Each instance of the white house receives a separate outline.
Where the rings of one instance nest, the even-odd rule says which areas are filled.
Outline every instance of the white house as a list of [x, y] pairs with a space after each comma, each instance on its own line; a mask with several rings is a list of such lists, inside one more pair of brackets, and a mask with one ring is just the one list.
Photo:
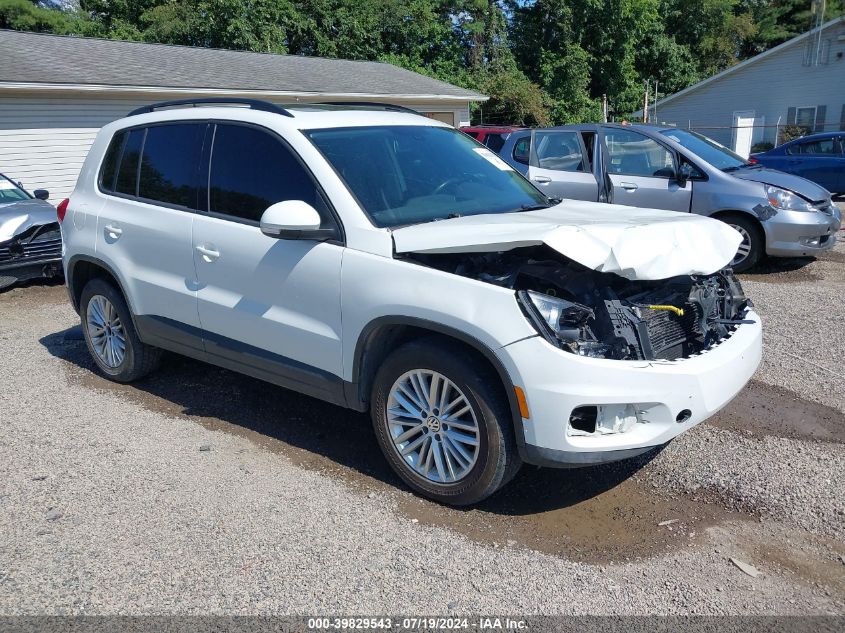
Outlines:
[[46, 188], [55, 202], [70, 194], [88, 149], [100, 127], [127, 114], [132, 109], [151, 102], [205, 96], [266, 99], [277, 103], [367, 101], [403, 105], [455, 126], [469, 125], [469, 103], [488, 99], [483, 95], [385, 63], [255, 53], [51, 35], [0, 30], [0, 172], [21, 183], [29, 190]]
[[743, 156], [747, 156], [753, 143], [765, 141], [776, 144], [779, 127], [788, 124], [799, 124], [814, 132], [845, 130], [845, 17], [839, 17], [711, 77], [658, 101], [656, 105], [656, 117], [650, 107], [650, 120], [694, 129], [732, 148]]

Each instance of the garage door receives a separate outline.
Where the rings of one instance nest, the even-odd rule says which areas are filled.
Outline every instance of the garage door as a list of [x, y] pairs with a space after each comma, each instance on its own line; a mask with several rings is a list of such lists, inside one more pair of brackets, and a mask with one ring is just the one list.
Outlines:
[[55, 203], [68, 196], [73, 189], [84, 159], [99, 129], [104, 125], [125, 115], [143, 102], [117, 99], [42, 99], [22, 97], [1, 97], [0, 102], [0, 171], [13, 180], [21, 182], [30, 192], [38, 188], [49, 189], [51, 202]]

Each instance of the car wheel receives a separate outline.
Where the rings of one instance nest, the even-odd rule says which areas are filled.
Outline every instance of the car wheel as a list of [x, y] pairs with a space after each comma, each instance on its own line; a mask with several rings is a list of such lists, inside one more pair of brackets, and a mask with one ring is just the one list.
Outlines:
[[80, 304], [80, 312], [83, 334], [89, 351], [98, 369], [109, 379], [123, 383], [134, 381], [148, 374], [156, 368], [160, 359], [161, 350], [145, 344], [140, 341], [135, 330], [130, 311], [121, 292], [110, 283], [102, 279], [96, 278], [87, 283], [82, 292]]
[[397, 350], [381, 365], [374, 382], [371, 401], [371, 414], [376, 436], [382, 451], [393, 469], [413, 490], [438, 502], [453, 505], [465, 505], [475, 503], [489, 496], [513, 478], [521, 463], [516, 447], [509, 404], [501, 390], [500, 378], [487, 368], [471, 361], [472, 357], [458, 352], [441, 339], [434, 337], [410, 342]]
[[760, 260], [764, 253], [764, 235], [754, 220], [740, 215], [733, 215], [719, 218], [740, 233], [743, 239], [739, 246], [736, 254], [730, 265], [735, 272], [744, 272], [755, 266]]

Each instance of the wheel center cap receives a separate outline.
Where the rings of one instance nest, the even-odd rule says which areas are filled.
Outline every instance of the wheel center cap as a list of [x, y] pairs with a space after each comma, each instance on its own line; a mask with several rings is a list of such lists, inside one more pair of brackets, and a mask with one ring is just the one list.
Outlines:
[[439, 432], [441, 429], [441, 421], [435, 416], [429, 416], [426, 420], [426, 424], [430, 431], [435, 432]]

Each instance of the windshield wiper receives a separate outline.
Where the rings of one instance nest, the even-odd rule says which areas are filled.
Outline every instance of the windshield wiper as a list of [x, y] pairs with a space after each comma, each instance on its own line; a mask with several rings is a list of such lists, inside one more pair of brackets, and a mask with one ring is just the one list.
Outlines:
[[456, 212], [452, 212], [444, 216], [435, 217], [427, 222], [443, 221], [442, 220], [459, 218], [462, 217], [462, 214]]
[[542, 205], [523, 205], [517, 208], [511, 209], [502, 213], [524, 212], [531, 211], [540, 210], [549, 208], [555, 205], [549, 204]]
[[736, 171], [742, 169], [758, 169], [763, 167], [759, 164], [749, 163], [739, 165], [722, 168], [722, 172], [731, 172]]

